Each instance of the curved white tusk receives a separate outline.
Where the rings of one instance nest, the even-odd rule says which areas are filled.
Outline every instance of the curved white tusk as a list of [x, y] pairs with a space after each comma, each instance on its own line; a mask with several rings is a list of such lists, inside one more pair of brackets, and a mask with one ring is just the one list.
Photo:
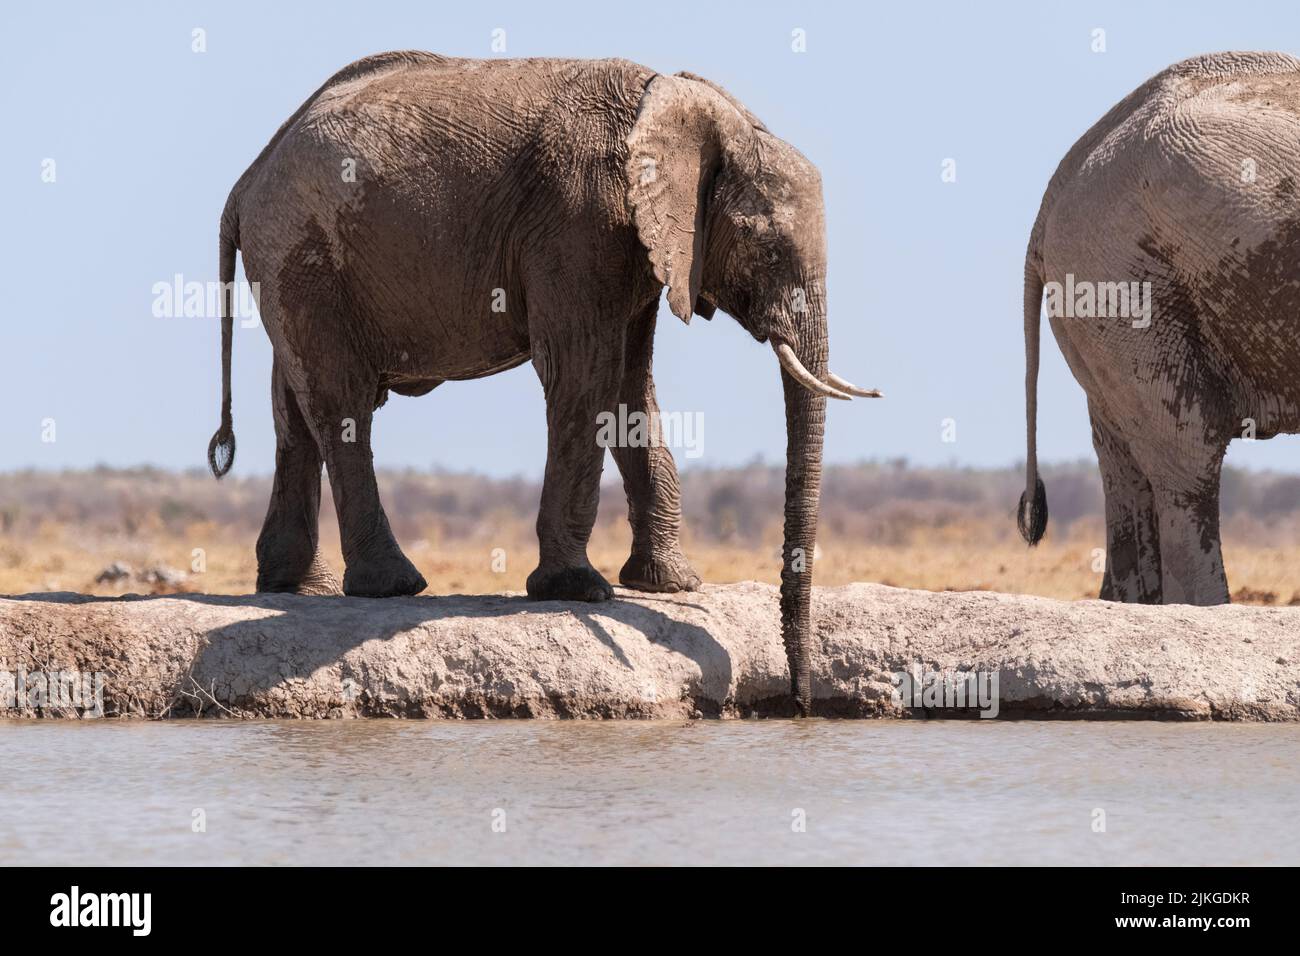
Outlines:
[[827, 372], [827, 381], [831, 386], [849, 394], [861, 397], [876, 398], [883, 397], [883, 393], [878, 389], [863, 389], [841, 378], [832, 372]]
[[793, 378], [806, 388], [815, 393], [842, 400], [852, 400], [850, 395], [820, 381], [802, 365], [788, 344], [781, 342], [773, 342], [772, 344], [782, 368]]

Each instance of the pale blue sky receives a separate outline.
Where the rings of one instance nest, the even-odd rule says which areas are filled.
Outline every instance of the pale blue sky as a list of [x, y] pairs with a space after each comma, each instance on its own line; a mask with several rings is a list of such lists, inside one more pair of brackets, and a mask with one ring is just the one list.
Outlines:
[[[822, 168], [830, 232], [829, 291], [832, 365], [844, 378], [887, 391], [884, 402], [831, 403], [826, 450], [828, 463], [899, 457], [930, 464], [1006, 465], [1024, 457], [1021, 280], [1024, 247], [1046, 180], [1072, 142], [1121, 97], [1171, 61], [1222, 48], [1300, 51], [1300, 17], [1293, 3], [932, 3], [865, 4], [656, 2], [607, 4], [330, 2], [280, 3], [227, 0], [219, 3], [29, 3], [10, 7], [0, 39], [0, 261], [6, 286], [0, 393], [0, 468], [151, 464], [175, 467], [201, 466], [219, 412], [219, 330], [215, 320], [153, 318], [151, 286], [174, 275], [215, 279], [218, 217], [229, 188], [286, 117], [334, 70], [361, 56], [389, 49], [418, 48], [460, 56], [489, 56], [492, 30], [505, 29], [509, 56], [626, 57], [665, 72], [688, 69], [721, 83]], [[703, 466], [784, 459], [783, 413], [775, 358], [723, 315], [685, 327], [664, 309], [657, 338], [656, 375], [663, 408], [704, 414]], [[376, 418], [377, 463], [540, 475], [546, 442], [540, 386], [529, 365], [487, 380], [448, 384], [420, 399], [394, 397]], [[270, 471], [275, 446], [269, 404], [270, 348], [262, 329], [237, 329], [233, 357], [238, 474]], [[1045, 461], [1093, 456], [1084, 401], [1045, 325], [1038, 446]], [[1231, 448], [1231, 463], [1300, 471], [1300, 441], [1282, 439]], [[207, 30], [207, 53], [190, 52], [194, 27]], [[45, 158], [57, 160], [57, 183], [40, 181]], [[941, 162], [957, 160], [957, 182], [941, 182]], [[807, 53], [791, 52], [793, 29], [806, 30]], [[940, 441], [944, 418], [957, 421], [957, 442]], [[1091, 52], [1091, 33], [1105, 28], [1107, 52]], [[57, 441], [42, 443], [42, 419], [56, 421]]]

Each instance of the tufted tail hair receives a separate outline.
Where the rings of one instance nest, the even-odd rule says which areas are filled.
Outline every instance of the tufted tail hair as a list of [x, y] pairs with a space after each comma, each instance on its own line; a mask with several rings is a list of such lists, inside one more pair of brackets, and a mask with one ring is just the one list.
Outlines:
[[237, 233], [231, 221], [231, 207], [228, 202], [227, 213], [223, 214], [220, 233], [219, 278], [222, 285], [220, 298], [222, 387], [222, 406], [220, 427], [211, 439], [208, 449], [208, 464], [214, 476], [219, 479], [229, 472], [233, 465], [236, 447], [232, 418], [231, 369], [233, 334], [233, 287], [237, 246]]
[[1026, 487], [1020, 498], [1017, 520], [1020, 533], [1031, 546], [1038, 544], [1047, 528], [1048, 514], [1045, 486], [1038, 473], [1036, 438], [1037, 400], [1037, 386], [1040, 346], [1040, 323], [1044, 282], [1036, 263], [1035, 246], [1032, 241], [1025, 268], [1024, 305], [1024, 326], [1026, 369], [1026, 414], [1027, 432]]

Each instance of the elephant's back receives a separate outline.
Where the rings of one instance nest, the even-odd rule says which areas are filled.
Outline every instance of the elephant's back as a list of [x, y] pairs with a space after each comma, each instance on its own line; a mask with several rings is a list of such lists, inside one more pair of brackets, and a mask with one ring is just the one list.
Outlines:
[[[243, 213], [285, 201], [318, 202], [325, 212], [379, 191], [434, 219], [504, 201], [554, 201], [573, 214], [596, 212], [613, 221], [624, 216], [626, 138], [653, 70], [622, 60], [502, 59], [491, 60], [453, 58], [407, 51], [366, 58], [339, 71], [287, 121], [233, 190]], [[530, 197], [519, 196], [527, 179]]]
[[541, 58], [519, 59], [478, 59], [449, 57], [417, 51], [400, 51], [367, 57], [341, 69], [322, 85], [281, 127], [248, 171], [252, 174], [288, 142], [294, 149], [309, 149], [316, 143], [332, 148], [354, 147], [354, 152], [379, 163], [387, 150], [397, 162], [418, 157], [431, 148], [461, 147], [480, 150], [482, 160], [534, 139], [545, 121], [556, 119], [580, 140], [595, 126], [614, 127], [625, 137], [653, 70], [628, 61]]
[[1075, 259], [1100, 242], [1143, 247], [1166, 259], [1181, 255], [1184, 266], [1208, 269], [1275, 238], [1280, 228], [1300, 218], [1300, 61], [1281, 53], [1224, 53], [1192, 58], [1169, 67], [1130, 94], [1080, 139], [1064, 159], [1045, 197], [1041, 235], [1044, 258]]
[[1283, 53], [1226, 52], [1199, 56], [1177, 62], [1149, 79], [1112, 108], [1076, 142], [1062, 162], [1062, 172], [1068, 174], [1105, 166], [1127, 153], [1154, 145], [1177, 149], [1212, 114], [1233, 111], [1234, 107], [1268, 102], [1271, 92], [1285, 91], [1290, 113], [1300, 112], [1300, 60]]

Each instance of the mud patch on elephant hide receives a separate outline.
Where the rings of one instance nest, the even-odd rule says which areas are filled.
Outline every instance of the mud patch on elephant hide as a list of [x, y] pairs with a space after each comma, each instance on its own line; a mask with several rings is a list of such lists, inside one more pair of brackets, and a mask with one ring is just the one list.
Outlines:
[[1213, 352], [1207, 352], [1203, 326], [1207, 316], [1199, 295], [1175, 265], [1180, 255], [1180, 248], [1163, 243], [1159, 235], [1151, 234], [1139, 238], [1138, 247], [1154, 261], [1163, 265], [1162, 274], [1147, 277], [1152, 281], [1153, 331], [1157, 331], [1166, 347], [1156, 350], [1152, 368], [1153, 378], [1168, 382], [1170, 392], [1162, 401], [1172, 418], [1183, 430], [1195, 419], [1199, 419], [1206, 441], [1216, 441], [1223, 429], [1231, 425], [1231, 399], [1217, 370]]
[[[1300, 336], [1296, 329], [1300, 318], [1300, 217], [1282, 221], [1271, 238], [1242, 253], [1225, 257], [1214, 271], [1223, 316], [1235, 321], [1217, 339], [1233, 378], [1241, 381], [1241, 414], [1256, 421], [1256, 438], [1300, 430]], [[1288, 197], [1294, 196], [1295, 182], [1289, 175], [1280, 182], [1277, 191], [1286, 190]]]
[[298, 337], [292, 333], [300, 330], [300, 323], [317, 321], [325, 314], [337, 313], [344, 305], [345, 285], [341, 271], [335, 260], [331, 243], [324, 229], [313, 215], [307, 222], [303, 237], [294, 245], [286, 256], [277, 275], [277, 288], [279, 305], [283, 313], [285, 330], [292, 341]]

